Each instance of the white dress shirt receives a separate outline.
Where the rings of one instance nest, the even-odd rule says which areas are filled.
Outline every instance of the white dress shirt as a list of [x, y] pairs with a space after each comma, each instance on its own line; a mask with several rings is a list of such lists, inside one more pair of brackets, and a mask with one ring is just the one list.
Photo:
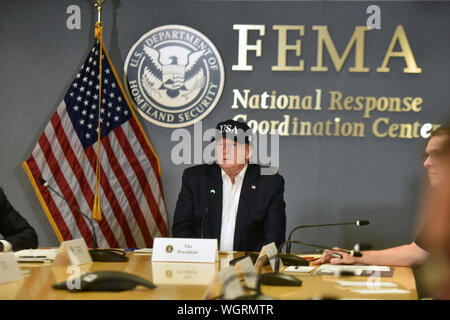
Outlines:
[[221, 228], [220, 247], [221, 251], [233, 251], [235, 226], [237, 213], [242, 185], [246, 170], [248, 165], [247, 164], [235, 178], [235, 182], [236, 183], [232, 184], [231, 179], [222, 169], [221, 171], [222, 175], [223, 189], [222, 220]]

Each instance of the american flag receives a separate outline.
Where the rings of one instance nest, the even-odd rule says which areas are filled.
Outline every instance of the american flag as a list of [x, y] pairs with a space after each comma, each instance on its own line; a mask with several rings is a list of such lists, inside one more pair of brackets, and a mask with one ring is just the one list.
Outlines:
[[[59, 240], [63, 241], [82, 237], [92, 247], [92, 234], [88, 221], [76, 211], [38, 182], [38, 178], [43, 178], [70, 202], [89, 215], [93, 208], [95, 192], [98, 133], [99, 99], [101, 100], [100, 117], [101, 148], [100, 157], [100, 192], [102, 219], [95, 224], [99, 247], [124, 248], [152, 247], [154, 237], [167, 236], [167, 214], [162, 191], [159, 160], [145, 134], [125, 94], [116, 72], [103, 45], [97, 40], [62, 101], [43, 132], [30, 157], [23, 164], [44, 210]], [[102, 57], [102, 83], [100, 96], [100, 59]]]

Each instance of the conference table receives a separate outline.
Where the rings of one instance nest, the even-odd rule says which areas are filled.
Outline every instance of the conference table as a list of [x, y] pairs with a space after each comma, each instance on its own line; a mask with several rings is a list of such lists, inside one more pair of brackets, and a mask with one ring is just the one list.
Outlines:
[[[219, 270], [228, 267], [231, 260], [244, 254], [239, 252], [220, 252], [219, 259], [216, 263], [181, 263], [151, 262], [151, 254], [141, 254], [128, 252], [129, 261], [124, 263], [116, 263], [94, 262], [79, 266], [79, 270], [65, 266], [54, 266], [50, 264], [20, 264], [21, 269], [28, 274], [21, 280], [0, 284], [0, 300], [203, 300], [210, 285]], [[393, 293], [385, 294], [376, 292], [367, 294], [356, 293], [350, 287], [343, 287], [336, 284], [336, 280], [355, 281], [367, 281], [370, 285], [371, 277], [353, 276], [338, 277], [328, 275], [294, 274], [303, 281], [302, 286], [296, 287], [261, 285], [261, 292], [266, 296], [283, 300], [324, 299], [363, 299], [404, 300], [418, 299], [415, 280], [412, 269], [407, 267], [395, 267], [392, 277], [382, 277], [378, 278], [381, 282], [385, 281], [395, 283], [398, 289], [403, 289], [401, 293]], [[53, 289], [52, 285], [56, 282], [65, 281], [76, 272], [91, 272], [103, 270], [120, 271], [134, 274], [150, 281], [156, 285], [155, 290], [139, 286], [133, 290], [118, 292], [71, 292]], [[262, 269], [262, 273], [273, 271], [269, 264]]]

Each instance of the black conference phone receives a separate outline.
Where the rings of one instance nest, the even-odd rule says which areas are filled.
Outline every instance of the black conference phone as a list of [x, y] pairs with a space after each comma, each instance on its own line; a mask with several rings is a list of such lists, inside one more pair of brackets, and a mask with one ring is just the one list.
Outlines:
[[154, 284], [147, 280], [138, 276], [128, 273], [116, 271], [97, 271], [95, 272], [85, 273], [78, 278], [67, 281], [60, 282], [53, 285], [53, 289], [58, 289], [67, 290], [71, 292], [94, 291], [106, 291], [113, 292], [131, 290], [140, 285], [152, 289], [157, 288]]

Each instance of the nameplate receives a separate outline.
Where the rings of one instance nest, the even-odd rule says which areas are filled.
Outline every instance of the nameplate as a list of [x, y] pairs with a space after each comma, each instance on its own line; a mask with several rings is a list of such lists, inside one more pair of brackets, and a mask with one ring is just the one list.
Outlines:
[[[272, 242], [262, 248], [255, 264], [256, 269], [258, 270], [259, 265], [265, 256], [266, 257], [267, 257], [271, 266], [273, 271], [275, 271], [275, 269], [276, 259], [278, 254], [278, 250], [274, 242]], [[280, 271], [284, 266], [281, 259], [280, 258], [279, 265]]]
[[5, 283], [19, 280], [23, 279], [23, 275], [21, 271], [13, 253], [9, 252], [5, 253], [0, 253], [0, 283]]
[[240, 282], [240, 278], [233, 266], [231, 266], [218, 271], [218, 277], [222, 287], [223, 299], [229, 300], [237, 298], [244, 295], [244, 291]]
[[54, 265], [81, 265], [93, 262], [84, 238], [79, 239], [69, 240], [61, 243], [59, 252], [53, 264]]
[[200, 262], [213, 263], [219, 260], [217, 239], [202, 239], [180, 238], [155, 238], [154, 241], [152, 257], [152, 261], [175, 262]]
[[257, 288], [258, 276], [252, 261], [250, 257], [246, 257], [236, 263], [235, 268], [244, 278], [248, 288], [256, 289]]

